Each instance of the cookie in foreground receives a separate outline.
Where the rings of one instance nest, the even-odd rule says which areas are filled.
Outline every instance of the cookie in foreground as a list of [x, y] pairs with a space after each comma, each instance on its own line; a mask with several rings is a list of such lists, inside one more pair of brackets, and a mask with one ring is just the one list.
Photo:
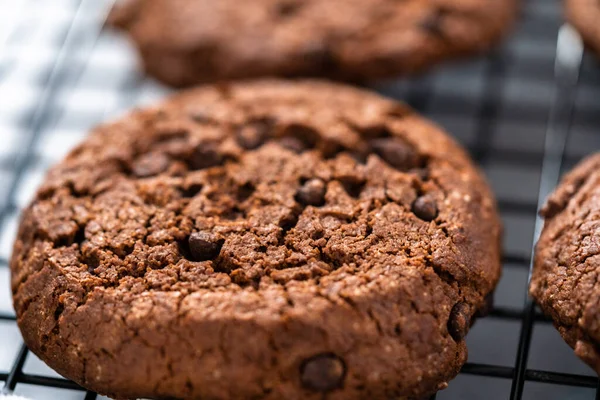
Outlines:
[[500, 276], [500, 225], [490, 188], [463, 150], [439, 128], [402, 105], [369, 92], [324, 82], [263, 81], [226, 86], [210, 86], [184, 92], [153, 108], [136, 111], [118, 121], [95, 128], [87, 140], [51, 170], [30, 206], [24, 212], [11, 263], [13, 296], [19, 326], [29, 348], [60, 373], [87, 388], [119, 398], [216, 398], [323, 399], [407, 398], [422, 397], [441, 389], [456, 375], [468, 356], [464, 337]]
[[530, 292], [545, 313], [550, 316], [561, 335], [580, 357], [600, 374], [600, 355], [598, 348], [600, 341], [600, 287], [598, 280], [600, 269], [600, 153], [586, 159], [565, 177], [542, 209], [542, 215], [545, 219], [545, 224], [536, 248], [534, 268], [531, 281]]
[[137, 47], [145, 70], [151, 75], [171, 85], [182, 87], [195, 84], [254, 77], [275, 76], [285, 77], [302, 76], [316, 76], [339, 80], [357, 82], [418, 73], [444, 61], [487, 51], [509, 30], [516, 16], [520, 0], [487, 1], [424, 0], [311, 0], [130, 0], [118, 2], [108, 22], [125, 30]]

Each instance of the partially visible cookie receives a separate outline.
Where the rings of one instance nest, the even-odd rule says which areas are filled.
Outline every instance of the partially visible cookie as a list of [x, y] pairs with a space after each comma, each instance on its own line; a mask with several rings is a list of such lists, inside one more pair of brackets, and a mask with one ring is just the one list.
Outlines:
[[569, 22], [579, 31], [587, 45], [600, 55], [600, 0], [565, 0], [566, 15]]
[[552, 317], [555, 325], [568, 344], [575, 349], [575, 353], [600, 374], [600, 168], [600, 153], [587, 159], [566, 176], [557, 189], [549, 198], [542, 211], [546, 223], [536, 248], [535, 263], [530, 288], [530, 292], [545, 313]]
[[443, 132], [402, 105], [367, 92], [329, 83], [264, 81], [227, 86], [211, 86], [179, 94], [158, 107], [134, 112], [117, 122], [97, 127], [88, 139], [51, 171], [32, 204], [25, 210], [11, 261], [13, 298], [20, 329], [29, 348], [53, 368], [87, 388], [119, 398], [252, 399], [418, 399], [445, 387], [467, 360], [465, 337], [475, 316], [485, 312], [487, 298], [500, 277], [500, 225], [491, 191], [464, 151]]
[[147, 72], [173, 86], [187, 86], [199, 83], [262, 76], [317, 76], [348, 81], [360, 81], [419, 72], [442, 61], [488, 50], [508, 30], [515, 17], [519, 0], [489, 1], [485, 0], [246, 0], [132, 0], [118, 3], [110, 18], [111, 23], [127, 31], [137, 46]]

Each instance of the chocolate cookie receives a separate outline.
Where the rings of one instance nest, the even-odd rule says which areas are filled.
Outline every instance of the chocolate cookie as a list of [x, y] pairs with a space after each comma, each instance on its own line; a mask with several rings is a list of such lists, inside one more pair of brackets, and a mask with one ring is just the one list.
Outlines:
[[555, 192], [551, 195], [542, 211], [546, 222], [536, 249], [535, 262], [530, 288], [530, 292], [545, 313], [552, 317], [555, 325], [568, 344], [575, 349], [575, 353], [600, 374], [600, 286], [598, 282], [600, 275], [600, 153], [584, 161], [565, 177]]
[[454, 0], [254, 0], [131, 0], [117, 4], [108, 22], [127, 31], [137, 46], [147, 72], [173, 86], [187, 86], [199, 83], [262, 76], [318, 76], [347, 81], [361, 81], [418, 72], [442, 61], [484, 51], [490, 48], [508, 29], [516, 15], [518, 0], [489, 1], [485, 0], [458, 1]]
[[565, 0], [566, 15], [569, 22], [579, 31], [587, 45], [600, 55], [600, 0]]
[[224, 87], [207, 87], [183, 93], [154, 108], [135, 112], [120, 121], [101, 126], [50, 173], [23, 217], [11, 264], [14, 301], [20, 327], [27, 345], [53, 368], [87, 388], [116, 397], [188, 398], [347, 399], [413, 398], [432, 394], [458, 373], [467, 356], [464, 335], [500, 276], [500, 224], [489, 188], [464, 151], [441, 130], [401, 105], [367, 92], [326, 83], [265, 81]]

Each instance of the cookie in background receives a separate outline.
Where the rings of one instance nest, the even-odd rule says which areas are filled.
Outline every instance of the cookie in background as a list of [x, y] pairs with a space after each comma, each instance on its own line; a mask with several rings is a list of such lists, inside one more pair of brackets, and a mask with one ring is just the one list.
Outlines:
[[567, 174], [553, 194], [549, 198], [541, 212], [545, 220], [545, 224], [536, 248], [534, 267], [530, 287], [530, 293], [546, 314], [550, 316], [561, 335], [579, 357], [600, 374], [600, 290], [598, 283], [600, 276], [600, 154], [596, 154], [581, 162], [574, 170]]
[[268, 76], [292, 77], [313, 76], [345, 81], [359, 82], [418, 73], [444, 61], [487, 51], [509, 30], [516, 16], [520, 0], [504, 0], [500, 1], [478, 0], [459, 1], [453, 0], [368, 0], [130, 0], [117, 3], [108, 22], [126, 32], [137, 47], [146, 72], [169, 85], [180, 87], [208, 82]]

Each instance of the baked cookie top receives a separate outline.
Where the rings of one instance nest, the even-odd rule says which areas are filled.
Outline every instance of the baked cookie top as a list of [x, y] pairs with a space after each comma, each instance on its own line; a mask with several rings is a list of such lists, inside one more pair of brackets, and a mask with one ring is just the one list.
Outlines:
[[574, 348], [577, 354], [600, 374], [600, 358], [597, 347], [600, 342], [600, 286], [598, 282], [600, 275], [600, 153], [587, 159], [566, 176], [556, 190], [549, 198], [541, 213], [545, 219], [545, 225], [536, 249], [535, 262], [530, 291], [545, 313], [551, 316], [560, 333], [569, 345]]
[[146, 69], [151, 74], [172, 85], [187, 86], [204, 82], [263, 76], [318, 76], [350, 81], [360, 81], [419, 72], [441, 61], [487, 50], [507, 31], [516, 15], [518, 0], [489, 1], [485, 0], [260, 0], [130, 0], [118, 3], [110, 18], [110, 23], [127, 31], [138, 47]]
[[294, 82], [263, 81], [228, 86], [210, 86], [182, 93], [154, 108], [137, 111], [116, 122], [100, 126], [61, 163], [52, 169], [22, 220], [11, 263], [14, 300], [18, 322], [28, 346], [58, 372], [95, 391], [121, 397], [321, 399], [325, 391], [332, 400], [424, 396], [444, 387], [466, 360], [465, 333], [500, 276], [500, 225], [490, 190], [463, 150], [439, 129], [400, 104], [357, 89], [316, 81]]
[[591, 48], [600, 56], [600, 0], [565, 0], [566, 18], [579, 32], [582, 36], [586, 44]]

